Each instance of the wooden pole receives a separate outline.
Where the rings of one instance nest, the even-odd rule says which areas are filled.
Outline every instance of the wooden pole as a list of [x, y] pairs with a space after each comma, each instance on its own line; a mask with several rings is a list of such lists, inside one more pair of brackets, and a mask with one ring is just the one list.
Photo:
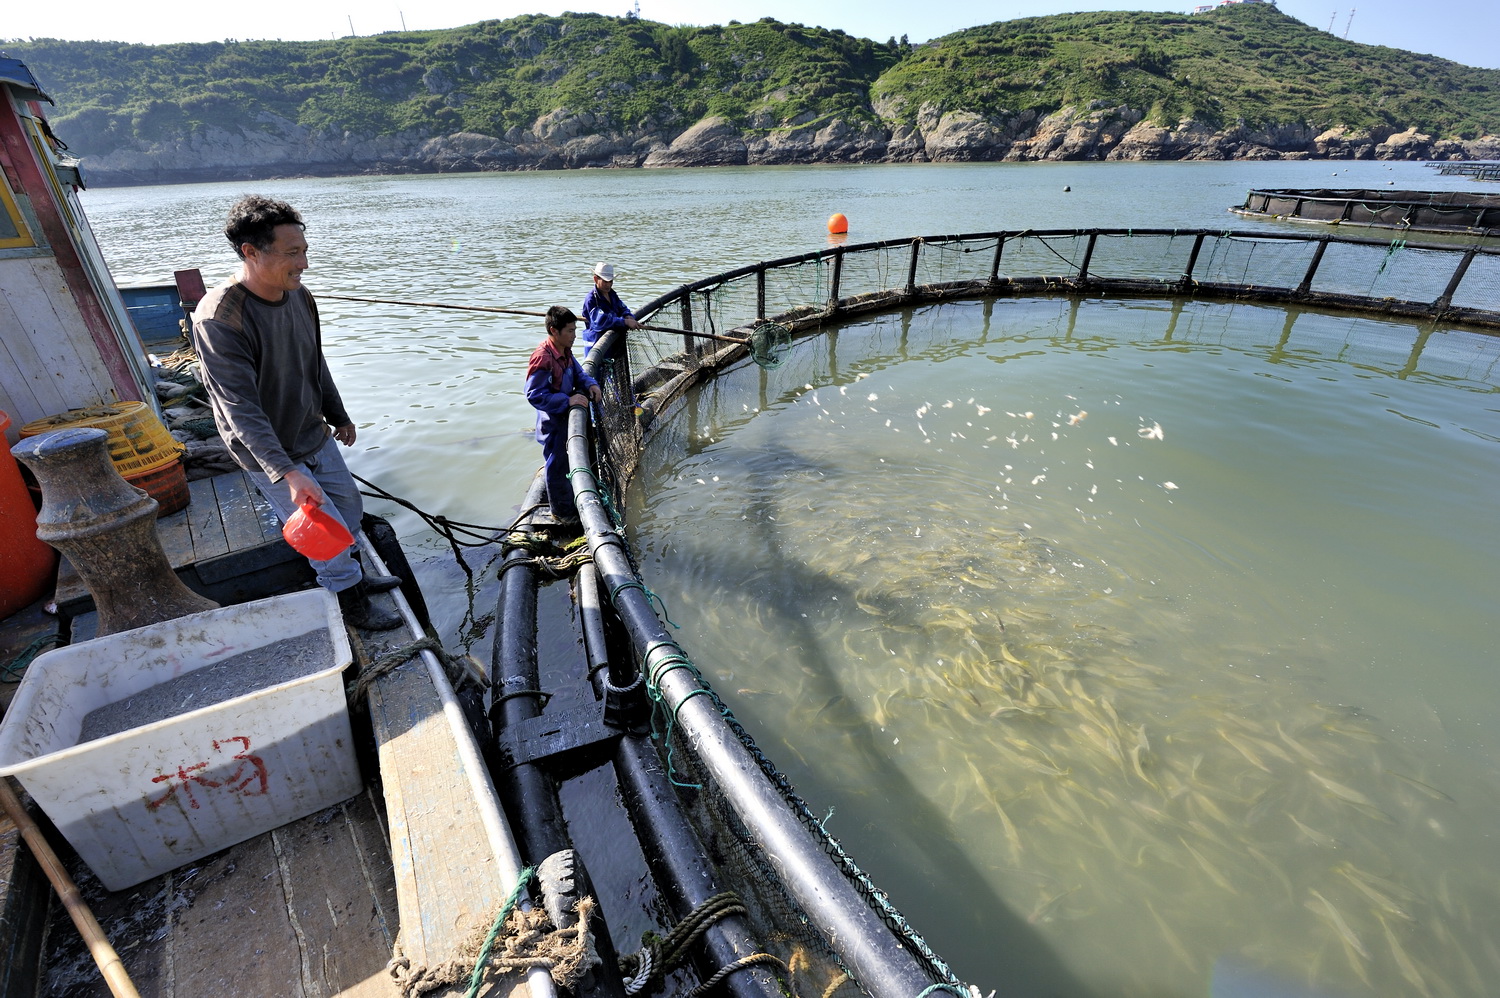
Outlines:
[[140, 998], [116, 952], [62, 864], [47, 842], [40, 829], [29, 816], [12, 790], [7, 777], [0, 777], [0, 804], [21, 833], [24, 840], [51, 883], [85, 941], [114, 998]]

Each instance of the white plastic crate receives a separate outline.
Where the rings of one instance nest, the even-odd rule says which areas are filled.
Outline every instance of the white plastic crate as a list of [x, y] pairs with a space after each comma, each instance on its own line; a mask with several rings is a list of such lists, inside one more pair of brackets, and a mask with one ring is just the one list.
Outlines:
[[[196, 614], [60, 648], [35, 658], [0, 726], [0, 773], [16, 777], [109, 890], [120, 890], [351, 797], [361, 790], [341, 675], [352, 659], [336, 597], [321, 588]], [[233, 655], [324, 629], [331, 640], [332, 660], [278, 685], [246, 689], [231, 699], [80, 744], [82, 720], [92, 711]]]

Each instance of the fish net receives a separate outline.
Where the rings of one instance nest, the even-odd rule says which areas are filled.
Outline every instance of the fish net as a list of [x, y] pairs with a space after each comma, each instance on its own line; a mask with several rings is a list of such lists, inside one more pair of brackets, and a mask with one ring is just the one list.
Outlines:
[[[595, 418], [600, 494], [623, 529], [623, 496], [647, 446], [655, 453], [686, 453], [712, 442], [694, 415], [713, 410], [716, 433], [780, 400], [840, 366], [840, 324], [855, 314], [892, 313], [885, 321], [863, 324], [856, 354], [864, 366], [944, 351], [900, 319], [900, 310], [952, 299], [993, 299], [1013, 296], [1208, 298], [1234, 305], [1258, 301], [1348, 308], [1361, 314], [1351, 325], [1351, 349], [1386, 350], [1376, 339], [1353, 336], [1359, 325], [1389, 315], [1447, 317], [1456, 308], [1469, 323], [1500, 331], [1500, 314], [1491, 309], [1500, 279], [1500, 255], [1489, 249], [1237, 232], [1119, 231], [999, 233], [923, 239], [827, 250], [734, 271], [679, 289], [640, 310], [645, 322], [743, 338], [752, 330], [774, 324], [775, 364], [760, 363], [745, 346], [647, 329], [598, 344], [588, 361], [606, 396]], [[840, 952], [804, 908], [700, 757], [694, 739], [672, 724], [670, 712], [657, 718], [667, 765], [710, 853], [748, 905], [764, 944], [787, 965], [789, 994], [830, 995], [865, 993], [848, 975]], [[950, 992], [967, 994], [967, 989], [832, 836], [695, 669], [705, 693], [801, 822], [901, 944]], [[697, 393], [697, 404], [682, 410], [686, 418], [668, 418], [689, 390]], [[1453, 376], [1478, 378], [1457, 355]], [[762, 368], [733, 378], [718, 376], [753, 363]], [[1401, 357], [1380, 357], [1381, 366], [1400, 366]], [[988, 335], [993, 301], [982, 312]]]

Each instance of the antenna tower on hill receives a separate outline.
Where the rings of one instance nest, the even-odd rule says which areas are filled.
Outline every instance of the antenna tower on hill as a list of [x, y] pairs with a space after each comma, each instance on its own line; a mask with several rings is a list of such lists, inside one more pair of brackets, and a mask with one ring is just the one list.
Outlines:
[[1351, 8], [1348, 20], [1346, 23], [1346, 27], [1343, 38], [1347, 39], [1349, 34], [1349, 29], [1356, 11], [1356, 8]]
[[1331, 34], [1337, 14], [1337, 9], [1331, 13], [1330, 22], [1327, 31]]

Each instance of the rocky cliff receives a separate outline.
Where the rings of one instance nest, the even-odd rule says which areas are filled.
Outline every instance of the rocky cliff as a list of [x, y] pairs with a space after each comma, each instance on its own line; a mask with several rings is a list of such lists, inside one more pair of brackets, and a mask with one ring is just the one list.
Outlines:
[[1214, 128], [1188, 118], [1171, 127], [1150, 123], [1141, 110], [1097, 102], [1084, 107], [1066, 107], [1044, 116], [1034, 111], [995, 115], [923, 106], [909, 125], [877, 106], [880, 124], [834, 118], [797, 121], [779, 128], [753, 119], [741, 128], [724, 117], [707, 117], [675, 134], [649, 122], [629, 133], [600, 129], [591, 115], [557, 110], [500, 137], [464, 132], [436, 136], [416, 131], [374, 136], [328, 130], [316, 132], [274, 115], [262, 115], [253, 127], [232, 131], [213, 127], [158, 144], [135, 143], [104, 155], [84, 157], [85, 178], [97, 186], [303, 176], [592, 168], [678, 167], [876, 162], [1343, 159], [1500, 159], [1500, 136], [1488, 135], [1472, 140], [1437, 140], [1412, 128], [1367, 132], [1336, 128], [1317, 133], [1304, 126]]

